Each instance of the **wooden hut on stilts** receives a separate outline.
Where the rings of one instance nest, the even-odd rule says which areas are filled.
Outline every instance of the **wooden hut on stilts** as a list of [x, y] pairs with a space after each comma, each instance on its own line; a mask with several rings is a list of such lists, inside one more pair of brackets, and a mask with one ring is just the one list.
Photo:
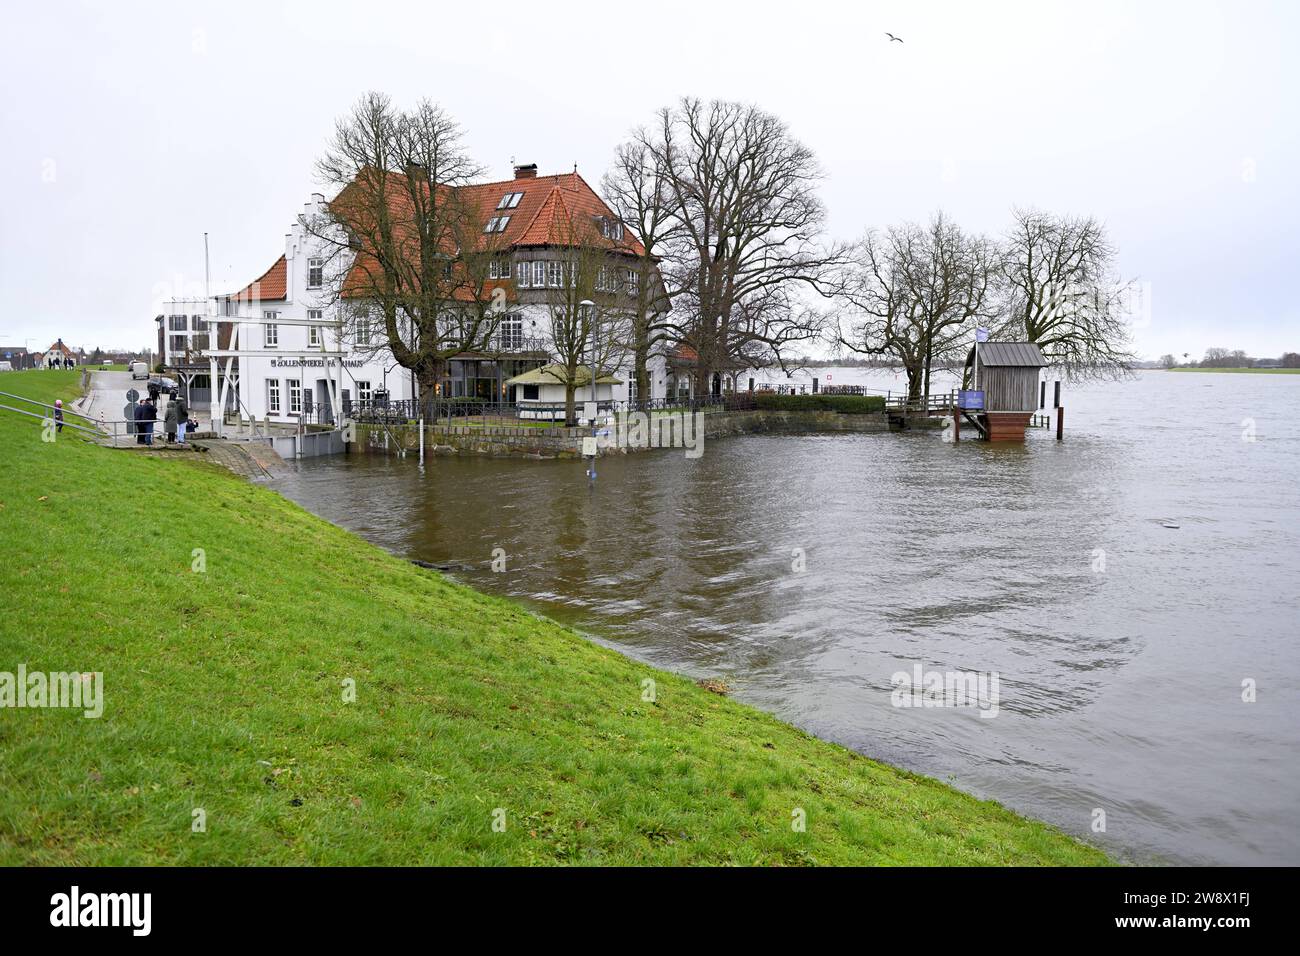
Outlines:
[[973, 370], [971, 391], [961, 391], [958, 413], [978, 428], [988, 441], [1024, 441], [1026, 429], [1037, 409], [1040, 371], [1049, 364], [1036, 344], [1024, 342], [982, 342], [973, 348], [967, 362], [967, 368]]

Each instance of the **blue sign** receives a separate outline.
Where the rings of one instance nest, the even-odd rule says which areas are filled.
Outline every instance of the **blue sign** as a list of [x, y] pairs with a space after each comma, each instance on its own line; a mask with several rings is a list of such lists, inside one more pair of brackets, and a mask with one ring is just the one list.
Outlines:
[[969, 410], [982, 410], [984, 407], [984, 390], [959, 390], [959, 399], [958, 403], [959, 407]]
[[976, 328], [976, 342], [987, 342], [989, 333], [987, 329], [983, 328]]

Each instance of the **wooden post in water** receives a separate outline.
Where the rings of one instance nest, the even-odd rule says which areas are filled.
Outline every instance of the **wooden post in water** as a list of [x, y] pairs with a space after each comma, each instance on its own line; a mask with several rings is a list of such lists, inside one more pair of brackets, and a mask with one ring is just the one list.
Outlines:
[[1063, 428], [1064, 408], [1058, 404], [1057, 409], [1056, 440], [1060, 441], [1063, 440]]
[[952, 409], [954, 420], [954, 443], [960, 442], [961, 420], [961, 410], [954, 405]]

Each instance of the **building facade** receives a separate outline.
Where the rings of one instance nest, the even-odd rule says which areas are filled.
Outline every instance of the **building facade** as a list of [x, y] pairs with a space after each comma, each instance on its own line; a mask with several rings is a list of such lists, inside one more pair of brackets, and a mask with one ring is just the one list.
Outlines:
[[[375, 324], [359, 318], [365, 304], [336, 283], [338, 244], [322, 238], [304, 225], [326, 219], [326, 197], [315, 193], [285, 238], [284, 251], [262, 275], [237, 292], [217, 296], [204, 311], [191, 302], [174, 302], [158, 317], [168, 368], [178, 369], [207, 364], [206, 374], [219, 385], [211, 394], [212, 407], [270, 422], [336, 421], [338, 409], [368, 403], [421, 399], [413, 373], [397, 363]], [[436, 389], [439, 396], [515, 404], [523, 395], [510, 380], [555, 360], [552, 326], [556, 297], [564, 287], [564, 261], [572, 252], [573, 221], [591, 220], [610, 241], [598, 283], [604, 298], [629, 309], [637, 301], [640, 247], [578, 173], [538, 176], [534, 166], [519, 166], [513, 179], [466, 187], [477, 207], [486, 211], [483, 232], [493, 238], [492, 280], [508, 292], [493, 335], [475, 350], [452, 356]], [[636, 396], [630, 357], [616, 352], [603, 371], [619, 381], [612, 388], [613, 401], [664, 399], [679, 384], [670, 377], [666, 349], [656, 349], [649, 358], [650, 395]]]

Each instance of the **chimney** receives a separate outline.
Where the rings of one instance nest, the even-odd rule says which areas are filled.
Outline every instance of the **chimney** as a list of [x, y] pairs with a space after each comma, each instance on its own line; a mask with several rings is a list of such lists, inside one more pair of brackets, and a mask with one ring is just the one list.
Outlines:
[[529, 164], [525, 165], [516, 165], [514, 168], [515, 180], [536, 178], [538, 168], [536, 164]]

